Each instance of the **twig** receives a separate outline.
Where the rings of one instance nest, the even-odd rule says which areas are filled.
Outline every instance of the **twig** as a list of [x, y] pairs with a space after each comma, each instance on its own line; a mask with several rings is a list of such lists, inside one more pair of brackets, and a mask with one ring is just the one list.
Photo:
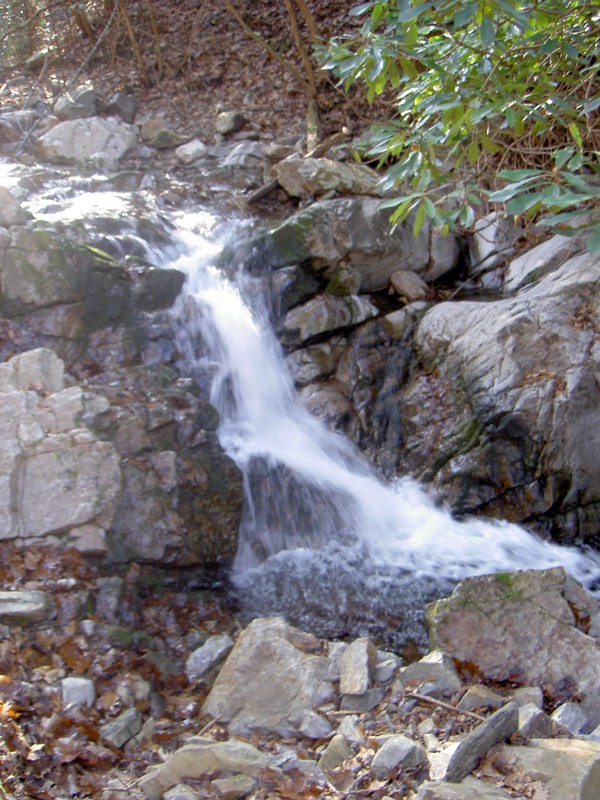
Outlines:
[[415, 692], [408, 692], [405, 697], [411, 697], [440, 707], [453, 712], [459, 715], [464, 715], [469, 716], [481, 722], [485, 721], [486, 718], [474, 712], [460, 709], [445, 702], [432, 697]]
[[306, 88], [307, 82], [297, 70], [296, 70], [278, 53], [274, 49], [268, 42], [252, 30], [232, 4], [230, 0], [226, 0], [226, 5], [227, 9], [240, 25], [248, 36], [256, 42], [273, 58], [279, 62], [285, 70], [290, 74]]
[[197, 735], [198, 736], [202, 736], [209, 731], [214, 727], [217, 725], [217, 720], [213, 719], [202, 728]]

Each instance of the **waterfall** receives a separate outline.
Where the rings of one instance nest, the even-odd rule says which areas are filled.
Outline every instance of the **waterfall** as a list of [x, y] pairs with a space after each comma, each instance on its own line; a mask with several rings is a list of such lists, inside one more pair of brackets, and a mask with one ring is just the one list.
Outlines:
[[182, 254], [174, 265], [187, 274], [186, 288], [176, 311], [178, 343], [191, 372], [198, 371], [212, 378], [212, 401], [221, 414], [220, 440], [226, 452], [234, 459], [244, 474], [245, 507], [233, 573], [240, 595], [258, 613], [282, 611], [302, 622], [319, 623], [326, 634], [329, 618], [359, 617], [358, 627], [369, 627], [375, 618], [420, 615], [414, 608], [466, 576], [499, 571], [561, 565], [576, 578], [588, 585], [600, 576], [600, 557], [545, 542], [515, 524], [473, 518], [460, 521], [430, 500], [420, 486], [408, 478], [387, 486], [366, 462], [353, 444], [312, 417], [298, 400], [270, 322], [264, 286], [239, 265], [218, 266], [219, 244], [188, 227], [181, 232]]

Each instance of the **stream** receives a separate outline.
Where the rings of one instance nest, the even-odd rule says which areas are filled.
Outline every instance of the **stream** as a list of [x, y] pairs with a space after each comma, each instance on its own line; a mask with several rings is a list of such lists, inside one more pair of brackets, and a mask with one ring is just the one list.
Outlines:
[[114, 191], [114, 184], [90, 181], [54, 180], [28, 199], [26, 206], [38, 220], [60, 227], [82, 226], [97, 244], [118, 257], [135, 252], [150, 263], [183, 271], [187, 277], [183, 292], [172, 311], [177, 347], [183, 355], [181, 366], [183, 373], [211, 386], [211, 400], [221, 416], [219, 439], [226, 453], [234, 459], [244, 476], [245, 501], [238, 547], [230, 578], [235, 597], [244, 616], [283, 613], [291, 622], [325, 636], [369, 634], [393, 646], [424, 642], [424, 608], [427, 602], [447, 594], [462, 577], [485, 573], [560, 565], [581, 582], [592, 587], [600, 576], [600, 556], [545, 542], [515, 524], [479, 519], [456, 520], [447, 509], [435, 504], [418, 484], [406, 477], [387, 485], [351, 442], [313, 417], [299, 402], [271, 324], [269, 280], [244, 269], [243, 256], [228, 264], [222, 258], [226, 248], [251, 221], [240, 219], [221, 220], [204, 207], [168, 212], [157, 207], [151, 191]]

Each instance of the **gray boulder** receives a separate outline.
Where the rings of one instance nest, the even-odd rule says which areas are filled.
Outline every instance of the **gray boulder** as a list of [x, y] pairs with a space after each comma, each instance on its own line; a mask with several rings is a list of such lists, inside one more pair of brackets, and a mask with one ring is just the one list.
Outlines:
[[255, 619], [240, 636], [216, 679], [203, 707], [203, 712], [228, 725], [230, 733], [244, 735], [256, 731], [284, 736], [294, 735], [298, 732], [305, 714], [332, 696], [332, 685], [327, 678], [328, 659], [305, 652], [306, 647], [317, 643], [314, 638], [297, 630], [278, 618]]
[[[504, 573], [467, 579], [460, 583], [449, 599], [438, 601], [428, 611], [432, 643], [442, 648], [458, 662], [469, 664], [488, 679], [499, 681], [508, 680], [542, 686], [550, 694], [560, 699], [563, 693], [580, 696], [583, 709], [590, 717], [592, 726], [600, 720], [597, 676], [600, 669], [600, 648], [594, 640], [578, 628], [578, 613], [589, 614], [590, 608], [584, 610], [570, 591], [570, 581], [561, 567], [547, 570]], [[590, 598], [590, 606], [597, 602]]]
[[56, 125], [40, 137], [37, 144], [38, 156], [52, 163], [84, 163], [98, 156], [102, 156], [116, 163], [122, 157], [137, 146], [137, 128], [113, 117], [103, 118], [91, 117], [84, 119], [65, 120]]
[[365, 297], [355, 295], [343, 297], [326, 294], [321, 294], [293, 309], [286, 314], [280, 324], [281, 337], [283, 342], [292, 349], [298, 347], [323, 334], [332, 334], [339, 331], [356, 326], [379, 314], [378, 310], [370, 300]]
[[72, 120], [80, 118], [85, 118], [94, 116], [97, 112], [99, 104], [99, 98], [95, 90], [84, 86], [73, 90], [61, 96], [55, 105], [54, 110], [55, 114], [62, 120]]
[[281, 161], [272, 168], [272, 175], [290, 196], [302, 198], [315, 197], [328, 193], [382, 196], [379, 186], [379, 176], [375, 171], [361, 164], [339, 162], [323, 158], [296, 158]]

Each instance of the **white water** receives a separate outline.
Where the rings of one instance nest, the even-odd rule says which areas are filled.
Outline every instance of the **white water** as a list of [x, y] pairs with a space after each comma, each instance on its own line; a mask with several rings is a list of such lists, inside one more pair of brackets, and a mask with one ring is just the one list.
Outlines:
[[264, 572], [263, 562], [282, 565], [291, 574], [301, 570], [304, 576], [319, 568], [309, 554], [320, 550], [324, 562], [333, 551], [337, 562], [346, 559], [371, 570], [396, 568], [397, 574], [455, 580], [470, 575], [517, 569], [563, 565], [570, 574], [588, 585], [600, 576], [600, 557], [545, 542], [515, 524], [474, 519], [456, 521], [446, 510], [435, 505], [413, 480], [401, 479], [393, 486], [386, 485], [364, 462], [351, 443], [330, 431], [299, 404], [261, 300], [251, 306], [244, 294], [256, 295], [256, 280], [240, 272], [235, 283], [213, 265], [219, 245], [211, 244], [201, 235], [188, 230], [182, 234], [183, 255], [173, 265], [187, 274], [187, 293], [179, 307], [179, 343], [192, 369], [194, 364], [214, 373], [212, 400], [221, 413], [220, 441], [246, 475], [246, 507], [234, 569], [240, 581], [259, 581]]

